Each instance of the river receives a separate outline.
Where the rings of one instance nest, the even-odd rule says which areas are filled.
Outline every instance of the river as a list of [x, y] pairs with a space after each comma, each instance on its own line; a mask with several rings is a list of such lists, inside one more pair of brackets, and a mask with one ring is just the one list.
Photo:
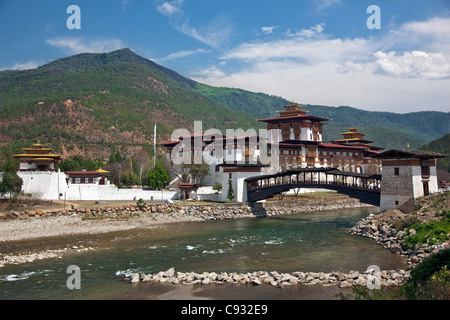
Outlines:
[[[372, 240], [348, 234], [348, 230], [361, 219], [378, 210], [374, 207], [366, 207], [302, 213], [272, 217], [214, 221], [175, 223], [152, 229], [143, 229], [107, 234], [107, 240], [103, 239], [105, 249], [65, 256], [61, 259], [51, 259], [20, 265], [9, 265], [0, 269], [0, 299], [170, 299], [191, 298], [195, 295], [191, 286], [173, 291], [173, 287], [144, 284], [133, 285], [119, 278], [134, 273], [156, 273], [173, 267], [179, 272], [251, 272], [259, 270], [285, 272], [320, 272], [341, 271], [347, 273], [351, 270], [365, 271], [369, 265], [376, 265], [383, 269], [407, 269], [403, 258], [390, 252]], [[253, 286], [224, 285], [219, 290], [203, 287], [205, 298], [226, 298], [230, 292], [247, 297]], [[81, 289], [68, 290], [66, 282], [70, 275], [66, 269], [74, 264], [80, 268]], [[258, 290], [264, 299], [271, 299], [274, 289], [266, 286]], [[304, 290], [314, 291], [314, 286]], [[99, 241], [92, 237], [92, 242]], [[61, 237], [60, 242], [65, 243]]]

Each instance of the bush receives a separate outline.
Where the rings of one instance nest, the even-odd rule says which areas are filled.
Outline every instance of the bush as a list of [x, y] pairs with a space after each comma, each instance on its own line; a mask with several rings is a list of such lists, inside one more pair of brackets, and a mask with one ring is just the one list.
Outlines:
[[408, 235], [408, 233], [404, 236], [405, 240], [405, 245], [410, 248], [414, 247], [416, 243], [422, 244], [426, 243], [431, 244], [442, 242], [449, 239], [450, 227], [450, 219], [446, 219], [441, 221], [431, 221], [427, 223], [415, 224], [411, 226], [408, 230], [414, 229], [417, 232], [414, 234]]
[[440, 270], [445, 266], [450, 267], [450, 249], [446, 249], [431, 255], [425, 259], [412, 270], [411, 273], [410, 281], [417, 283], [422, 283], [426, 281], [436, 272]]
[[408, 299], [412, 300], [419, 299], [450, 299], [450, 249], [446, 249], [431, 255], [425, 259], [412, 270], [411, 269], [410, 278], [407, 283], [403, 286], [402, 291], [403, 295]]
[[146, 205], [146, 204], [142, 198], [141, 198], [137, 200], [136, 204], [141, 211]]
[[214, 190], [221, 191], [222, 189], [222, 184], [217, 182], [216, 182], [213, 187]]

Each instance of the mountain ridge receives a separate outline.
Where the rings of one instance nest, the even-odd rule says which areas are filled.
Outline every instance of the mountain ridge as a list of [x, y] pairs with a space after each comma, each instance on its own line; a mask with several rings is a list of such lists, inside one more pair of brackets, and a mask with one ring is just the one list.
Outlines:
[[[232, 88], [214, 87], [194, 81], [138, 55], [129, 49], [122, 49], [107, 53], [84, 53], [52, 61], [35, 69], [18, 71], [0, 71], [0, 140], [5, 144], [13, 144], [17, 148], [38, 140], [48, 143], [65, 156], [76, 154], [97, 155], [107, 158], [112, 148], [122, 148], [124, 154], [135, 152], [138, 146], [153, 144], [153, 125], [158, 120], [158, 141], [169, 141], [172, 130], [184, 127], [192, 132], [194, 120], [203, 120], [203, 130], [214, 128], [223, 130], [227, 128], [266, 128], [257, 119], [273, 116], [285, 105], [292, 103], [284, 98]], [[324, 140], [336, 139], [351, 126], [356, 126], [376, 145], [388, 148], [406, 148], [407, 143], [416, 148], [448, 132], [449, 113], [425, 111], [421, 113], [401, 114], [367, 111], [345, 106], [339, 107], [304, 105], [304, 109], [317, 116], [332, 118], [324, 130]]]

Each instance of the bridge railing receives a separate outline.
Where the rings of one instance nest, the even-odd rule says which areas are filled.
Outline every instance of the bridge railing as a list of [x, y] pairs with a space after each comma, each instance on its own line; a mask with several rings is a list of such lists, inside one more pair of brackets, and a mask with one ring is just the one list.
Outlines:
[[[247, 189], [249, 192], [262, 190], [280, 186], [290, 186], [291, 188], [295, 188], [303, 186], [327, 186], [325, 185], [376, 192], [380, 192], [381, 184], [381, 177], [358, 174], [354, 173], [342, 172], [335, 170], [331, 173], [320, 171], [309, 170], [300, 172], [293, 174], [289, 172], [276, 174], [269, 176], [254, 177], [247, 180]], [[306, 172], [308, 172], [310, 176], [306, 177]]]

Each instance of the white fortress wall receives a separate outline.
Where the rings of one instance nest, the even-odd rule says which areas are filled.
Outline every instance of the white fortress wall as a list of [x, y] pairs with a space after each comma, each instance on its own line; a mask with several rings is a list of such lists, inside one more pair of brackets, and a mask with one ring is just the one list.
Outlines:
[[44, 200], [57, 200], [60, 193], [64, 193], [67, 187], [66, 181], [66, 177], [65, 173], [59, 172], [18, 172], [18, 176], [23, 179], [22, 191], [27, 194], [31, 194]]
[[67, 185], [66, 178], [66, 174], [62, 172], [18, 172], [19, 177], [21, 177], [23, 181], [22, 191], [28, 194], [32, 194], [44, 200], [62, 200], [83, 201], [90, 200], [94, 201], [99, 200], [131, 200], [135, 199], [152, 200], [150, 199], [159, 200], [171, 199], [176, 198], [177, 192], [171, 191], [145, 190], [141, 188], [125, 188], [119, 189], [114, 185], [80, 184], [71, 184]]

